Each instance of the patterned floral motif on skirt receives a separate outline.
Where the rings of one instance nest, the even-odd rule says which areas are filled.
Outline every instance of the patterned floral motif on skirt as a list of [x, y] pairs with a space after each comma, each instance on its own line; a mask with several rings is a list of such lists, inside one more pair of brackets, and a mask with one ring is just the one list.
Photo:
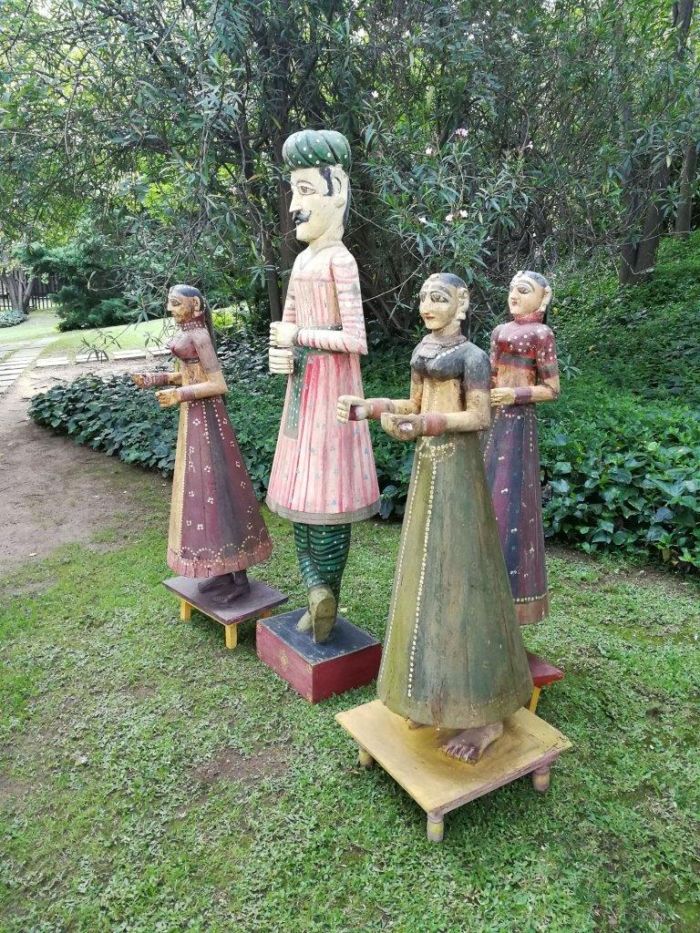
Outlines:
[[497, 407], [486, 442], [484, 454], [487, 481], [490, 489], [509, 579], [518, 617], [521, 624], [540, 621], [548, 614], [548, 599], [541, 501], [540, 468], [535, 405]]
[[272, 551], [272, 543], [261, 515], [250, 479], [222, 398], [216, 397], [181, 404], [169, 534], [168, 565], [175, 572], [188, 577], [204, 578], [245, 569], [266, 559]]

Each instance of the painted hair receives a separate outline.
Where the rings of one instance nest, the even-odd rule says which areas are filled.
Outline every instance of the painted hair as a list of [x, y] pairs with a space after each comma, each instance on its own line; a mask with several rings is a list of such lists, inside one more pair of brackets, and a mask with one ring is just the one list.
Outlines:
[[212, 315], [208, 303], [199, 289], [189, 285], [183, 284], [176, 284], [170, 288], [169, 292], [174, 293], [182, 297], [191, 298], [199, 298], [206, 326], [215, 349], [216, 345]]
[[550, 288], [550, 283], [544, 276], [536, 272], [528, 270], [521, 270], [516, 274], [521, 276], [526, 277], [533, 281], [537, 284], [544, 288]]
[[440, 273], [435, 273], [429, 276], [429, 279], [436, 278], [441, 280], [448, 285], [454, 288], [461, 289], [461, 288], [469, 290], [466, 282], [458, 276], [451, 273], [439, 272]]
[[548, 306], [552, 299], [551, 292], [551, 287], [547, 278], [539, 273], [529, 270], [519, 270], [515, 275], [527, 278], [544, 289], [550, 288], [550, 299], [548, 303], [545, 307], [544, 314], [542, 322], [546, 324], [548, 316]]
[[[337, 131], [305, 129], [291, 134], [283, 144], [282, 157], [287, 167], [291, 170], [301, 168], [317, 168], [326, 182], [328, 196], [334, 195], [331, 169], [339, 165], [346, 174], [350, 172], [351, 160], [351, 152], [349, 143], [345, 136]], [[351, 196], [350, 184], [348, 180], [346, 205], [343, 217], [343, 226], [347, 225], [350, 210]]]

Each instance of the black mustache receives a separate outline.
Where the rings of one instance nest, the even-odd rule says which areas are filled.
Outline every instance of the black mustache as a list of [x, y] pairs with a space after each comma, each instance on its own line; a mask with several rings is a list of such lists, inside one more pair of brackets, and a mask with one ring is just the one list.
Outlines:
[[299, 210], [292, 213], [293, 223], [297, 226], [308, 221], [310, 219], [311, 213], [310, 211]]

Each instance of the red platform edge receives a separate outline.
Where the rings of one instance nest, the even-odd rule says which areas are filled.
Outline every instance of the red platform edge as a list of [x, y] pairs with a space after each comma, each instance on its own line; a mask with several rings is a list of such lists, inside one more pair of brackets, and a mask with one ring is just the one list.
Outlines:
[[381, 660], [382, 648], [381, 644], [370, 645], [346, 655], [312, 664], [295, 652], [260, 620], [256, 627], [256, 649], [259, 658], [309, 702], [314, 703], [370, 683], [377, 677]]
[[563, 679], [565, 675], [563, 671], [546, 661], [542, 658], [530, 652], [526, 652], [533, 683], [535, 687], [541, 687]]

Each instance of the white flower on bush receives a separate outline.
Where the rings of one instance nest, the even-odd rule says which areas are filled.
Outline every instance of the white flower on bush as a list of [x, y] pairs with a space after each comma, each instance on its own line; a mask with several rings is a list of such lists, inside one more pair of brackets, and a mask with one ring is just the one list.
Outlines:
[[464, 209], [460, 209], [459, 214], [460, 218], [467, 218], [468, 216], [468, 211]]
[[421, 215], [417, 218], [421, 224], [427, 224], [428, 222], [427, 217], [424, 216], [426, 215]]
[[454, 215], [450, 212], [445, 216], [445, 220], [447, 223], [451, 223], [454, 219]]
[[371, 93], [372, 98], [377, 99], [380, 97], [379, 93], [377, 90], [373, 90]]
[[434, 153], [434, 148], [430, 146], [427, 146], [425, 150], [425, 154], [428, 156], [432, 156]]
[[465, 138], [468, 136], [468, 132], [466, 128], [462, 127], [456, 129], [454, 135], [459, 137], [461, 138]]

